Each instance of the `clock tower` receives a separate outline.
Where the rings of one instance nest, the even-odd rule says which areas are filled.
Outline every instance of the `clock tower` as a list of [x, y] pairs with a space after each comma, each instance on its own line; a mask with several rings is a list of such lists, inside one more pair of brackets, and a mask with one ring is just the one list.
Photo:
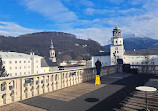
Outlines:
[[120, 27], [119, 29], [117, 25], [113, 30], [113, 37], [111, 39], [110, 56], [111, 56], [111, 65], [116, 65], [117, 63], [117, 59], [123, 59], [124, 47], [123, 43], [123, 39], [121, 35], [121, 32]]

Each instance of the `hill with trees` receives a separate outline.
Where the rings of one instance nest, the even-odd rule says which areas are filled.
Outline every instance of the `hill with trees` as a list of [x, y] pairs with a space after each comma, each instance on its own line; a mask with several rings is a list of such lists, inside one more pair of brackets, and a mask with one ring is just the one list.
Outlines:
[[46, 57], [49, 57], [49, 50], [51, 39], [53, 42], [53, 44], [56, 51], [56, 54], [58, 62], [60, 62], [64, 60], [68, 60], [72, 59], [77, 60], [85, 59], [86, 60], [90, 59], [92, 55], [94, 55], [100, 51], [101, 50], [105, 50], [104, 47], [102, 47], [98, 42], [88, 39], [90, 40], [85, 40], [76, 38], [76, 36], [72, 34], [60, 32], [40, 32], [36, 33], [21, 35], [17, 37], [13, 37], [9, 36], [10, 37], [0, 36], [0, 50], [5, 51], [12, 51], [25, 53], [29, 54], [32, 50], [35, 54]]

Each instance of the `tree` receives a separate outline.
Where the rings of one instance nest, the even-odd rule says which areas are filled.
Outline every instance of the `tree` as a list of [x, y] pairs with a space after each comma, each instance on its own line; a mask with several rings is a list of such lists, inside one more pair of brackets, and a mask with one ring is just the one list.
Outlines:
[[144, 69], [146, 74], [151, 73], [149, 71], [152, 65], [153, 65], [154, 60], [155, 59], [151, 58], [151, 56], [148, 50], [144, 50], [143, 52], [145, 57], [144, 64], [145, 64], [143, 68], [143, 71]]
[[2, 59], [0, 57], [0, 77], [7, 77], [9, 74], [6, 73], [5, 68], [3, 65]]

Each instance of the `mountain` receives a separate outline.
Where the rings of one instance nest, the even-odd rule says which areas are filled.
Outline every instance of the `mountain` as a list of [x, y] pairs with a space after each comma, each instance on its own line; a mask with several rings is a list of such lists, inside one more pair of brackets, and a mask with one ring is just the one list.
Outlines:
[[[158, 49], [158, 40], [146, 37], [141, 38], [143, 37], [130, 37], [128, 38], [124, 38], [124, 46], [125, 50], [130, 50], [137, 49], [135, 50], [148, 49]], [[110, 50], [110, 45], [105, 45], [105, 49]]]
[[75, 35], [67, 33], [59, 32], [40, 32], [36, 33], [21, 35], [17, 37], [10, 37], [0, 36], [0, 50], [7, 51], [14, 51], [18, 52], [27, 53], [29, 54], [32, 50], [35, 54], [42, 56], [49, 57], [49, 52], [50, 42], [52, 39], [54, 47], [56, 51], [56, 54], [58, 62], [60, 62], [64, 60], [74, 59], [78, 60], [85, 59], [90, 59], [92, 55], [94, 55], [100, 51], [100, 50], [104, 50], [104, 48], [103, 46], [99, 46], [101, 45], [95, 41], [88, 39], [90, 40], [77, 39]]

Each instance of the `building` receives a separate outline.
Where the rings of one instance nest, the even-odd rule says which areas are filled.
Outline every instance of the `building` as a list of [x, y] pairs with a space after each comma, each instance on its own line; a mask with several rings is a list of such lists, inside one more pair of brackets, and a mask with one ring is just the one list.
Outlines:
[[56, 62], [52, 62], [49, 58], [42, 58], [41, 61], [41, 66], [40, 73], [48, 73], [56, 71], [58, 71], [58, 66]]
[[100, 55], [92, 56], [92, 64], [93, 68], [95, 65], [95, 61], [96, 63], [97, 59], [101, 59], [100, 60], [104, 67], [105, 64], [106, 65], [114, 65], [118, 64], [118, 60], [122, 60], [124, 64], [137, 65], [158, 65], [158, 50], [154, 49], [156, 50], [140, 50], [126, 51], [124, 50], [123, 39], [121, 35], [121, 29], [116, 26], [113, 30], [113, 37], [111, 38], [110, 55], [105, 53], [104, 55]]
[[52, 62], [56, 63], [56, 62], [55, 49], [54, 48], [52, 40], [51, 40], [50, 53], [50, 58], [52, 61]]
[[5, 67], [6, 72], [10, 75], [8, 76], [16, 76], [30, 74], [36, 74], [40, 73], [41, 63], [41, 58], [44, 58], [40, 56], [34, 55], [34, 53], [30, 53], [30, 55], [28, 54], [13, 52], [4, 52], [0, 51], [0, 57], [2, 58], [3, 64]]
[[36, 55], [35, 56], [33, 52], [32, 52], [29, 54], [20, 53], [14, 52], [4, 52], [0, 51], [0, 58], [2, 58], [3, 64], [8, 75], [9, 73], [9, 76], [14, 76], [27, 75], [32, 74], [49, 73], [54, 71], [58, 71], [58, 66], [56, 62], [55, 52], [52, 41], [51, 42], [50, 52], [50, 56], [49, 58], [45, 58], [41, 56]]
[[52, 40], [51, 39], [50, 51], [49, 49], [50, 57], [48, 58], [42, 58], [41, 61], [41, 66], [40, 73], [48, 73], [56, 71], [58, 71], [58, 66], [56, 62], [56, 56], [55, 51]]
[[[93, 61], [91, 66], [94, 67], [95, 67], [95, 63], [97, 60], [98, 58], [101, 62], [103, 67], [104, 66], [109, 66], [111, 64], [110, 61], [110, 54], [111, 53], [107, 52], [100, 51], [99, 53], [94, 56], [92, 56], [92, 61]], [[94, 61], [95, 61], [95, 62], [94, 63]]]

